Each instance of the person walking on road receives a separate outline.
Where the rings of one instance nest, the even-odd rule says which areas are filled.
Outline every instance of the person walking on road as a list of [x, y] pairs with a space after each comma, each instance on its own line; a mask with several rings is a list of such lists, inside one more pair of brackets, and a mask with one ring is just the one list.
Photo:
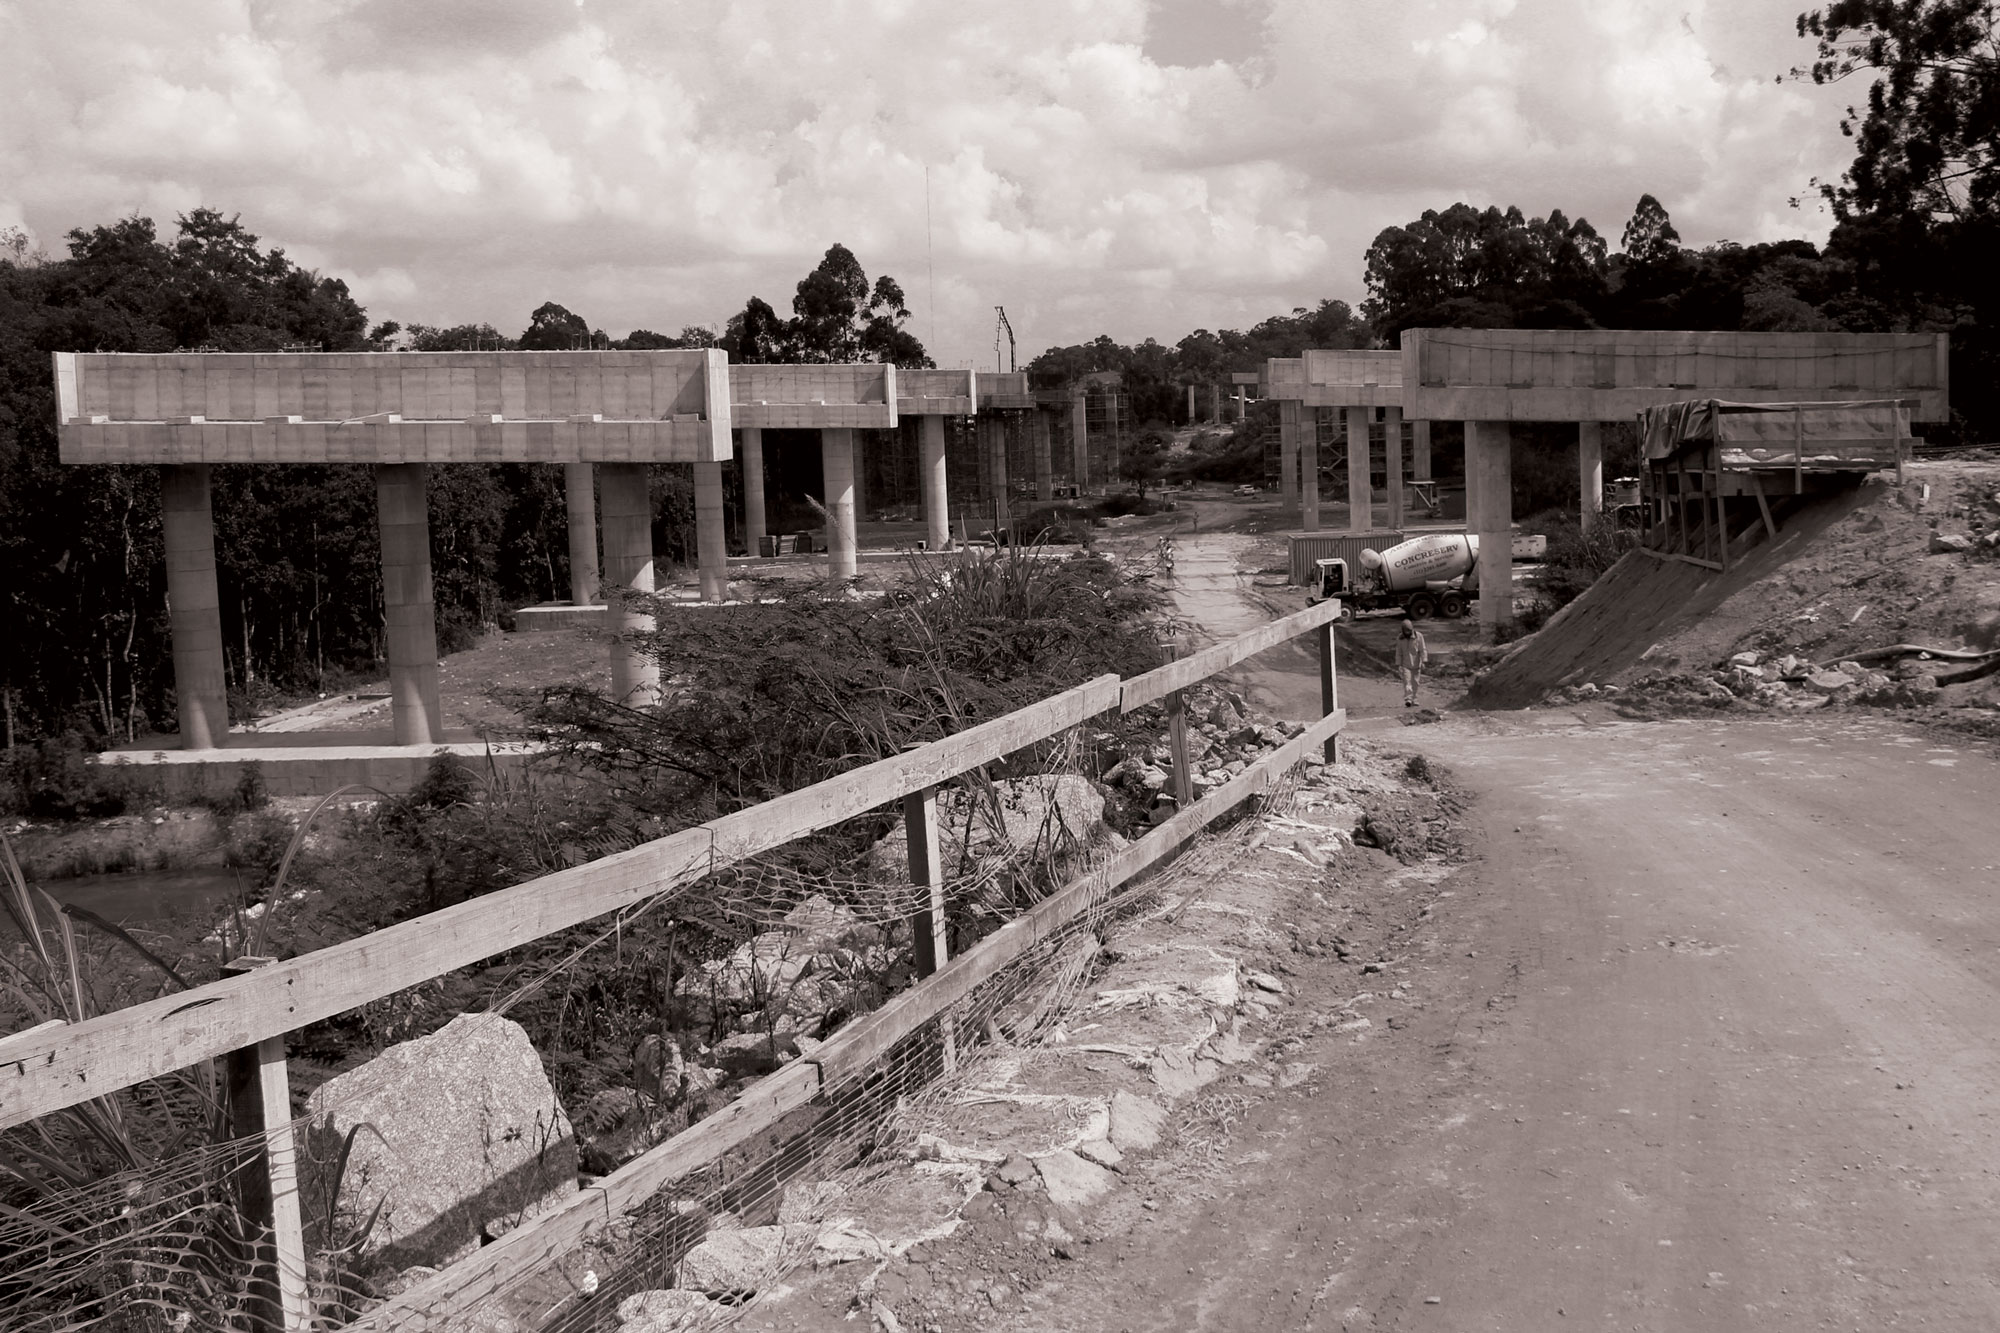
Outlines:
[[1401, 623], [1400, 634], [1396, 644], [1395, 659], [1402, 681], [1405, 697], [1405, 707], [1415, 707], [1417, 702], [1417, 693], [1422, 671], [1428, 660], [1427, 647], [1423, 636], [1416, 631], [1413, 621], [1405, 618]]

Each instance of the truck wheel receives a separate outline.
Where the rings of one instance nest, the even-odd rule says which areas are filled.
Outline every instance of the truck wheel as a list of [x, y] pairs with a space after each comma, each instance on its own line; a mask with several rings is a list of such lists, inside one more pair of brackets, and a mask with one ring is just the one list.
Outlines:
[[1440, 597], [1437, 608], [1445, 619], [1457, 619], [1465, 613], [1466, 607], [1464, 598], [1456, 592], [1447, 592]]
[[1411, 597], [1405, 605], [1405, 614], [1413, 621], [1427, 620], [1437, 613], [1437, 604], [1429, 594], [1420, 593]]
[[1356, 612], [1352, 601], [1343, 600], [1339, 615], [1339, 622], [1344, 624], [1352, 622], [1355, 618]]

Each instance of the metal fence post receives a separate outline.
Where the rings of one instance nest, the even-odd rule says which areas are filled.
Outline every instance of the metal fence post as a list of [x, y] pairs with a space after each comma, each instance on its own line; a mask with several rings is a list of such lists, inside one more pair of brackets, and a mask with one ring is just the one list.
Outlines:
[[[1337, 620], [1321, 625], [1317, 629], [1321, 692], [1322, 716], [1332, 715], [1337, 709], [1337, 697], [1334, 630]], [[1337, 763], [1337, 747], [1338, 733], [1328, 736], [1324, 744], [1324, 759], [1329, 763]]]

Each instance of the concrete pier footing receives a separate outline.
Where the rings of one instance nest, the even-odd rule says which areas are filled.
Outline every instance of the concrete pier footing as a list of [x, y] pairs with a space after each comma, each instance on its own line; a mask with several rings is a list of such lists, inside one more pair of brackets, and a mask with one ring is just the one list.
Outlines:
[[762, 429], [755, 427], [741, 428], [742, 476], [744, 503], [744, 531], [747, 553], [754, 556], [760, 554], [761, 543], [768, 532], [765, 499], [765, 477]]
[[921, 420], [920, 451], [920, 481], [928, 550], [944, 550], [951, 546], [945, 418], [940, 415], [926, 415]]
[[692, 464], [697, 534], [698, 574], [702, 601], [721, 602], [727, 600], [727, 547], [722, 464], [714, 460]]
[[1466, 466], [1475, 510], [1468, 522], [1479, 538], [1479, 622], [1482, 630], [1491, 631], [1512, 622], [1511, 424], [1503, 421], [1468, 421], [1466, 425]]
[[598, 597], [600, 576], [595, 490], [595, 465], [589, 462], [564, 464], [565, 499], [568, 524], [571, 602], [579, 607], [595, 605]]
[[426, 745], [442, 740], [443, 732], [428, 526], [427, 489], [428, 463], [379, 464], [375, 467], [385, 611], [385, 636], [394, 742], [400, 745]]
[[657, 702], [659, 689], [658, 661], [634, 642], [634, 636], [651, 633], [656, 627], [655, 618], [621, 594], [627, 591], [651, 595], [657, 588], [651, 524], [652, 517], [646, 465], [627, 463], [601, 463], [599, 468], [608, 626], [612, 633], [610, 656], [613, 700], [628, 706], [645, 707]]
[[1343, 410], [1348, 470], [1349, 532], [1366, 533], [1374, 530], [1372, 520], [1371, 455], [1369, 436], [1371, 409], [1360, 407], [1348, 407]]
[[226, 682], [214, 548], [214, 534], [208, 464], [186, 464], [161, 466], [163, 536], [166, 555], [172, 650], [182, 750], [209, 750], [221, 745], [227, 734]]
[[826, 531], [830, 579], [839, 581], [855, 578], [858, 569], [856, 511], [854, 431], [846, 428], [823, 428], [820, 432], [822, 454], [824, 502], [828, 515]]
[[1599, 524], [1603, 500], [1602, 432], [1600, 423], [1591, 421], [1578, 424], [1578, 468], [1581, 530], [1586, 534], [1593, 532]]

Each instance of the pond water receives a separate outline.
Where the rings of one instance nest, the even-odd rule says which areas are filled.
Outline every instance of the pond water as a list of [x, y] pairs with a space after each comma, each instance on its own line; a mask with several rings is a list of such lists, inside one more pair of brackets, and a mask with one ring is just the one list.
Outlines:
[[153, 926], [164, 922], [172, 914], [204, 914], [201, 910], [221, 902], [239, 889], [237, 873], [222, 867], [203, 867], [184, 870], [104, 874], [41, 882], [39, 886], [60, 902], [74, 904], [125, 926]]

